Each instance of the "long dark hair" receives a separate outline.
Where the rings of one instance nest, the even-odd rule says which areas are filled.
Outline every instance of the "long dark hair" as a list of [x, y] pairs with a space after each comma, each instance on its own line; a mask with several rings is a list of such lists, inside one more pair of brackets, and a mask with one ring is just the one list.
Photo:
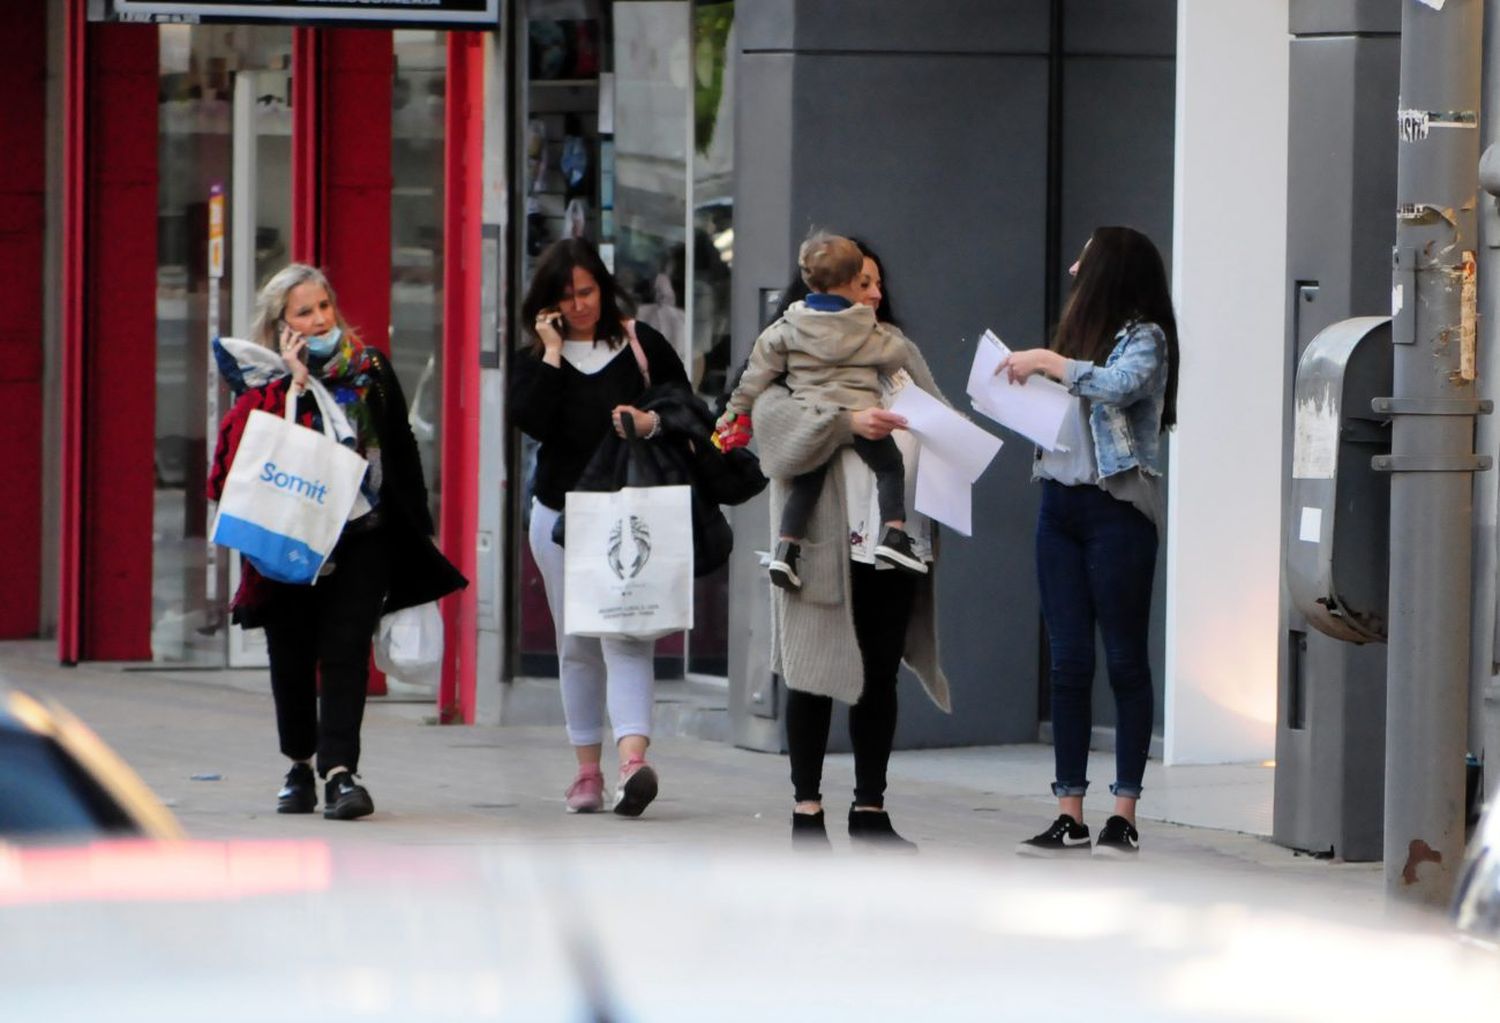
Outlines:
[[582, 268], [594, 277], [600, 292], [600, 314], [595, 333], [595, 343], [604, 342], [612, 349], [623, 343], [625, 334], [620, 310], [619, 293], [616, 283], [593, 245], [584, 239], [566, 238], [555, 242], [544, 251], [539, 258], [522, 304], [521, 323], [530, 351], [540, 350], [540, 340], [533, 325], [542, 310], [558, 306], [572, 285], [572, 273], [575, 268]]
[[[884, 264], [869, 242], [851, 235], [846, 237], [856, 245], [864, 256], [872, 260], [876, 265], [881, 277], [882, 300], [876, 309], [877, 321], [899, 328], [900, 324], [893, 311]], [[783, 290], [781, 300], [774, 314], [769, 322], [774, 322], [784, 316], [788, 308], [797, 301], [804, 300], [809, 293], [809, 289], [801, 275], [800, 268], [794, 265], [790, 284]]]
[[1179, 358], [1177, 326], [1163, 261], [1156, 246], [1143, 233], [1127, 227], [1101, 227], [1094, 231], [1080, 258], [1077, 276], [1050, 347], [1065, 357], [1104, 364], [1115, 344], [1115, 336], [1124, 325], [1135, 321], [1156, 323], [1166, 337], [1168, 374], [1161, 424], [1163, 431], [1175, 424]]

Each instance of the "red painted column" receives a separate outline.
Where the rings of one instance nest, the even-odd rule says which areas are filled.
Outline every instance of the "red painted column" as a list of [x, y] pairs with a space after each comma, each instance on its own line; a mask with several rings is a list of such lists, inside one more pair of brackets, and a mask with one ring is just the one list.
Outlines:
[[58, 645], [62, 661], [150, 659], [156, 365], [157, 153], [158, 34], [154, 26], [84, 25], [82, 0], [69, 0], [66, 28], [63, 265], [63, 544]]
[[292, 234], [291, 257], [295, 261], [317, 266], [322, 264], [321, 242], [325, 232], [322, 216], [323, 198], [322, 169], [323, 154], [321, 120], [325, 107], [321, 86], [323, 62], [321, 58], [323, 32], [309, 28], [294, 28], [292, 59], [293, 118], [292, 137]]
[[0, 14], [0, 94], [7, 97], [7, 116], [0, 120], [0, 151], [9, 155], [0, 164], [0, 279], [7, 283], [0, 291], [0, 436], [6, 438], [6, 499], [0, 502], [0, 537], [4, 537], [7, 553], [0, 564], [0, 639], [32, 637], [39, 631], [42, 533], [43, 279], [45, 224], [47, 28], [46, 5], [13, 5]]
[[[484, 49], [480, 33], [449, 33], [445, 114], [445, 154], [442, 485], [440, 536], [443, 551], [471, 582], [476, 578], [476, 539], [478, 530], [479, 388], [479, 338], [482, 292], [481, 247], [484, 117]], [[475, 722], [477, 634], [477, 591], [473, 585], [443, 601], [447, 643], [439, 699], [440, 719], [446, 723]]]
[[366, 342], [388, 352], [391, 309], [391, 238], [393, 38], [390, 32], [349, 29], [296, 29], [294, 34], [293, 173], [293, 258], [324, 268], [337, 291], [342, 312]]
[[58, 644], [60, 661], [75, 664], [81, 657], [81, 617], [80, 598], [83, 455], [82, 428], [82, 386], [84, 303], [84, 237], [86, 184], [85, 105], [88, 30], [85, 18], [85, 0], [69, 0], [64, 16], [63, 123], [63, 180], [60, 308], [61, 418], [61, 465]]

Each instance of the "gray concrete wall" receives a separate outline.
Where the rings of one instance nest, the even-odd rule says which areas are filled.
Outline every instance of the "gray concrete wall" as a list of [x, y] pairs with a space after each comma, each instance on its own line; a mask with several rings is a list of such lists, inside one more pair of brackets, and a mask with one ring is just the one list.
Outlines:
[[[988, 326], [1018, 348], [1041, 344], [1055, 310], [1047, 309], [1048, 275], [1061, 274], [1094, 225], [1130, 222], [1167, 245], [1171, 231], [1175, 4], [1150, 0], [974, 0], [925, 3], [759, 0], [739, 8], [734, 320], [736, 358], [747, 353], [760, 326], [762, 292], [786, 283], [796, 243], [813, 224], [862, 235], [880, 250], [898, 317], [923, 350], [948, 398], [965, 409], [964, 382], [975, 338]], [[904, 686], [899, 746], [1025, 741], [1037, 737], [1041, 633], [1031, 546], [1038, 495], [1028, 482], [1031, 446], [1012, 438], [975, 491], [975, 536], [946, 535], [939, 577], [942, 656], [955, 693], [955, 715], [942, 716], [912, 686]], [[766, 580], [752, 553], [768, 537], [768, 511], [762, 502], [736, 512], [740, 543], [730, 582], [737, 619], [749, 622], [731, 641], [732, 703], [737, 741], [764, 749], [780, 745], [767, 686]], [[1062, 102], [1060, 161], [1049, 170], [1049, 101]], [[1054, 30], [1061, 29], [1061, 91], [1052, 88]], [[1059, 265], [1049, 265], [1049, 233], [1056, 235]], [[1160, 614], [1154, 644], [1160, 676]]]
[[[1067, 271], [1095, 226], [1120, 224], [1140, 228], [1156, 242], [1170, 271], [1172, 248], [1176, 22], [1175, 5], [1154, 0], [1065, 0], [1063, 38], [1062, 141], [1059, 250], [1055, 267], [1059, 295], [1065, 300], [1070, 285]], [[1152, 615], [1151, 658], [1156, 693], [1155, 726], [1158, 733], [1163, 729], [1165, 640], [1166, 548], [1164, 536], [1159, 546]], [[1116, 717], [1100, 645], [1093, 706], [1096, 730], [1112, 729]], [[1112, 742], [1110, 735], [1098, 734], [1100, 741]], [[1162, 454], [1165, 466], [1171, 439]]]

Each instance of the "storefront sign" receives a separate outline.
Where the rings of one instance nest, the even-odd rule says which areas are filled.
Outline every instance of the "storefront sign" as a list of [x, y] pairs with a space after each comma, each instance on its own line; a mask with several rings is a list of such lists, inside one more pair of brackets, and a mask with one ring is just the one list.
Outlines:
[[89, 20], [158, 23], [343, 23], [364, 26], [387, 26], [445, 28], [493, 28], [498, 25], [501, 0], [93, 0], [89, 5]]

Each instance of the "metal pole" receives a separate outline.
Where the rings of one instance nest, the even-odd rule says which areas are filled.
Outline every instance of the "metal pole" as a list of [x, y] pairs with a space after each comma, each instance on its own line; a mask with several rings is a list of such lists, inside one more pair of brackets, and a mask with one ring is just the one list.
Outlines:
[[[1471, 641], [1469, 752], [1479, 757], [1486, 773], [1490, 773], [1485, 740], [1485, 697], [1494, 683], [1498, 650], [1497, 579], [1497, 514], [1500, 510], [1500, 488], [1494, 472], [1474, 477], [1475, 530], [1473, 636]], [[1500, 181], [1500, 104], [1490, 104], [1481, 111], [1480, 143], [1485, 153], [1480, 162], [1480, 186], [1488, 195], [1481, 195], [1477, 220], [1481, 254], [1478, 263], [1478, 386], [1480, 398], [1494, 401], [1500, 394], [1500, 293]], [[1500, 87], [1500, 0], [1485, 0], [1482, 95], [1494, 96]], [[1492, 415], [1478, 420], [1476, 450], [1491, 455], [1500, 447], [1500, 419]], [[1486, 778], [1480, 780], [1485, 792], [1489, 789]]]
[[1464, 849], [1464, 791], [1469, 692], [1473, 473], [1485, 465], [1474, 453], [1475, 391], [1476, 215], [1482, 0], [1406, 0], [1402, 23], [1396, 241], [1393, 288], [1395, 393], [1391, 455], [1377, 458], [1375, 467], [1392, 471], [1384, 862], [1387, 894], [1394, 899], [1441, 907], [1449, 901]]

